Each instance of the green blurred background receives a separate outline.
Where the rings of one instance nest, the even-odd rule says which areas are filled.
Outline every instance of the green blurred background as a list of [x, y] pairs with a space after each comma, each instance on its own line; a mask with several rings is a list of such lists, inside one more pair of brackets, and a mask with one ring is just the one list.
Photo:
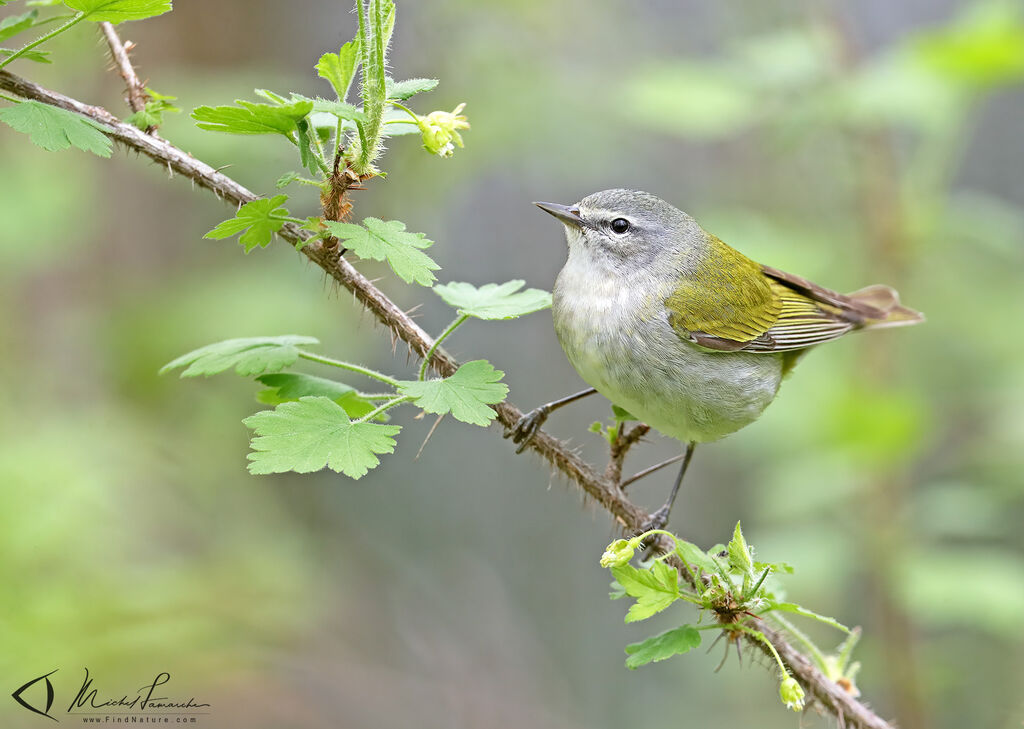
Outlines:
[[[413, 101], [421, 112], [468, 103], [467, 147], [445, 162], [424, 154], [414, 137], [396, 138], [383, 164], [390, 173], [357, 197], [357, 214], [400, 219], [435, 240], [441, 280], [502, 281], [515, 277], [549, 289], [565, 255], [560, 231], [530, 200], [572, 201], [613, 185], [646, 189], [674, 202], [747, 255], [842, 290], [885, 281], [929, 317], [926, 326], [845, 338], [808, 356], [757, 425], [700, 451], [673, 520], [673, 529], [705, 547], [726, 539], [738, 518], [761, 558], [794, 564], [788, 592], [806, 606], [864, 628], [859, 684], [870, 705], [905, 728], [1019, 727], [1024, 719], [1024, 340], [1024, 145], [1024, 15], [1018, 2], [700, 2], [399, 0], [393, 74], [441, 78], [439, 89]], [[614, 727], [652, 721], [684, 725], [793, 727], [769, 671], [731, 661], [715, 676], [721, 647], [628, 673], [622, 647], [683, 619], [680, 615], [624, 627], [622, 603], [606, 600], [609, 577], [596, 560], [615, 532], [608, 516], [494, 433], [446, 420], [416, 459], [432, 420], [402, 409], [399, 450], [359, 483], [334, 474], [250, 478], [242, 418], [258, 409], [254, 384], [231, 376], [183, 382], [155, 371], [183, 351], [228, 337], [292, 333], [318, 336], [326, 353], [394, 372], [409, 372], [406, 353], [315, 269], [281, 243], [244, 257], [238, 245], [201, 239], [229, 210], [132, 152], [104, 161], [79, 152], [47, 154], [0, 126], [0, 377], [0, 669], [5, 693], [54, 667], [59, 706], [78, 689], [84, 665], [106, 686], [135, 686], [166, 669], [178, 690], [214, 704], [207, 727]], [[176, 0], [173, 14], [123, 27], [143, 78], [186, 108], [250, 97], [253, 86], [318, 95], [328, 90], [310, 71], [319, 55], [353, 36], [355, 20], [346, 1]], [[460, 358], [487, 357], [507, 373], [512, 402], [527, 408], [580, 387], [543, 312], [515, 322], [470, 323], [449, 342]], [[294, 164], [283, 141], [199, 133], [185, 114], [168, 118], [163, 135], [263, 194]], [[18, 62], [14, 71], [125, 115], [118, 79], [93, 28], [81, 28], [54, 45], [54, 67]], [[432, 332], [444, 327], [452, 313], [430, 291], [401, 285], [376, 264], [359, 264]], [[585, 429], [608, 409], [595, 399], [558, 414], [548, 427], [603, 463], [602, 440]], [[674, 454], [678, 444], [655, 437], [632, 454], [627, 473]], [[8, 699], [0, 702], [3, 727], [36, 727], [41, 722]], [[671, 478], [664, 472], [636, 486], [636, 500], [659, 504]], [[804, 726], [827, 724], [809, 711]]]

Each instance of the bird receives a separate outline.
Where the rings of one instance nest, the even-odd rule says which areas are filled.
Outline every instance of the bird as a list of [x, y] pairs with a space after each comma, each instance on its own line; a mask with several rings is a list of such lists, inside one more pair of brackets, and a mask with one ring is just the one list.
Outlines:
[[597, 392], [650, 427], [686, 445], [681, 466], [666, 503], [651, 515], [646, 528], [664, 529], [697, 444], [716, 441], [754, 422], [775, 398], [782, 381], [808, 350], [852, 332], [918, 324], [925, 316], [902, 305], [897, 291], [886, 285], [872, 285], [844, 295], [797, 276], [754, 261], [703, 229], [691, 216], [649, 192], [613, 188], [591, 194], [572, 206], [537, 201], [535, 205], [563, 223], [568, 249], [567, 259], [554, 284], [552, 313], [555, 332], [567, 358], [590, 388], [545, 404], [527, 413], [506, 433], [523, 449], [553, 411]]

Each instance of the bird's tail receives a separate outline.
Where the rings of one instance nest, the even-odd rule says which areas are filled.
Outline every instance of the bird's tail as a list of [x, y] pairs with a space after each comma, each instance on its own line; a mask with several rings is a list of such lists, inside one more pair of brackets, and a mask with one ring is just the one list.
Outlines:
[[845, 295], [849, 298], [877, 310], [879, 315], [870, 315], [863, 324], [864, 328], [882, 328], [913, 325], [924, 321], [925, 315], [900, 304], [899, 293], [887, 285], [875, 284]]

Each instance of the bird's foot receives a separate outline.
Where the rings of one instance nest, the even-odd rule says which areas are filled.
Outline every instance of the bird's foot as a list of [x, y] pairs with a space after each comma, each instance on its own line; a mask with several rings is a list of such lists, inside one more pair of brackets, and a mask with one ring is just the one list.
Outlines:
[[510, 438], [519, 446], [515, 453], [522, 453], [549, 416], [552, 409], [547, 405], [542, 405], [523, 415], [505, 434], [504, 438]]

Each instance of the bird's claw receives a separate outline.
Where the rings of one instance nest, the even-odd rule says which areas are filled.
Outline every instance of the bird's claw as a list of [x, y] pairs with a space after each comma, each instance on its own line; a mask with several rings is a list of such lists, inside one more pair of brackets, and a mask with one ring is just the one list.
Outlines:
[[505, 434], [504, 438], [512, 438], [513, 442], [519, 445], [515, 453], [522, 453], [550, 415], [550, 409], [546, 406], [540, 406], [523, 415]]

